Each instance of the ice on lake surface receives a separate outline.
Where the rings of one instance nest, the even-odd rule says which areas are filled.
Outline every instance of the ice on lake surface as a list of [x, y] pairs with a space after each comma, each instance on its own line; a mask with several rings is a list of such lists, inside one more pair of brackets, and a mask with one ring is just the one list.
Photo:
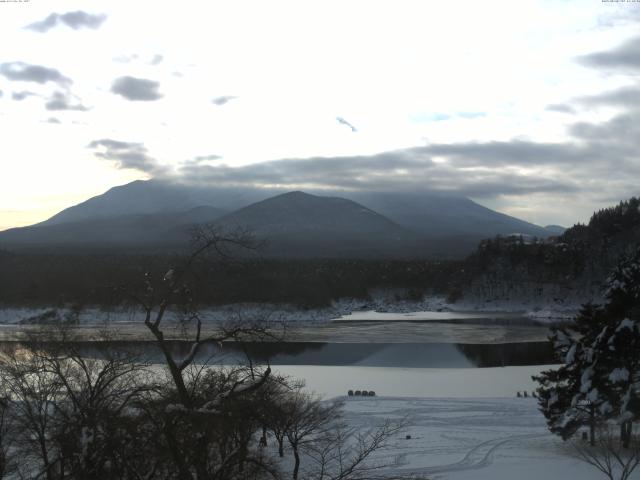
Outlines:
[[[276, 322], [282, 321], [286, 322], [289, 341], [306, 342], [349, 342], [446, 343], [501, 343], [546, 341], [549, 328], [517, 312], [488, 312], [420, 311], [405, 313], [356, 312], [331, 320], [329, 314], [321, 320], [305, 311], [265, 311], [261, 313]], [[88, 337], [95, 335], [96, 329], [108, 325], [121, 340], [150, 340], [149, 333], [144, 326], [143, 316], [130, 311], [114, 312], [104, 312], [88, 309], [81, 315], [79, 330]], [[28, 321], [48, 309], [0, 309], [0, 340], [14, 340], [25, 330], [39, 328]], [[239, 312], [204, 310], [201, 315], [204, 322], [203, 333], [213, 331], [222, 320], [233, 320]], [[166, 319], [166, 334], [171, 335], [176, 329], [176, 319], [168, 315]]]

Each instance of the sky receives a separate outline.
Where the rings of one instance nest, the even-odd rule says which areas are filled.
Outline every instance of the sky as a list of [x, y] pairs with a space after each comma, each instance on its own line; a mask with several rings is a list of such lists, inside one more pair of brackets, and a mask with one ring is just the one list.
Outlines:
[[162, 179], [201, 184], [321, 190], [334, 195], [343, 190], [439, 190], [467, 196], [486, 206], [535, 223], [570, 225], [588, 220], [592, 212], [639, 193], [640, 159], [636, 146], [640, 133], [640, 3], [597, 0], [500, 0], [441, 2], [399, 0], [299, 1], [196, 1], [166, 2], [106, 0], [6, 0], [0, 6], [0, 229], [32, 224], [116, 186], [138, 179]]

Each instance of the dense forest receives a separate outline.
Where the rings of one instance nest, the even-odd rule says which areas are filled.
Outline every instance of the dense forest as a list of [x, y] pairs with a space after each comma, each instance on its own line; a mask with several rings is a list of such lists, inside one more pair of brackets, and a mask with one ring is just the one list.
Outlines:
[[[398, 289], [398, 300], [419, 300], [425, 294], [446, 295], [451, 301], [466, 296], [492, 300], [530, 298], [560, 300], [571, 297], [581, 301], [598, 298], [607, 275], [620, 256], [634, 249], [640, 242], [640, 199], [632, 198], [617, 205], [594, 213], [587, 225], [578, 224], [558, 236], [544, 240], [516, 235], [500, 236], [482, 241], [474, 252], [464, 261], [308, 259], [291, 260], [256, 258], [232, 261], [209, 258], [199, 261], [192, 273], [198, 299], [204, 306], [248, 302], [290, 303], [303, 308], [323, 307], [340, 298], [368, 299], [375, 289]], [[123, 293], [145, 281], [161, 282], [165, 273], [184, 260], [184, 255], [177, 253], [68, 252], [52, 253], [22, 251], [18, 252], [0, 251], [0, 305], [111, 306], [127, 300]]]
[[[404, 292], [401, 299], [420, 299], [425, 292], [446, 293], [453, 289], [452, 280], [460, 266], [454, 262], [347, 260], [249, 260], [231, 262], [210, 259], [201, 262], [194, 268], [192, 285], [198, 290], [196, 296], [202, 304], [209, 305], [249, 302], [289, 303], [305, 308], [326, 306], [340, 298], [367, 299], [371, 290], [378, 288], [399, 288]], [[180, 264], [184, 257], [177, 255], [73, 254], [17, 253], [1, 252], [0, 257], [0, 303], [7, 305], [42, 305], [61, 306], [70, 304], [108, 306], [127, 301], [123, 291], [136, 287], [148, 278], [153, 282], [161, 282], [168, 269]]]
[[459, 287], [465, 294], [494, 300], [536, 296], [557, 301], [572, 295], [575, 299], [600, 299], [602, 292], [602, 286], [608, 274], [621, 256], [634, 250], [640, 242], [640, 200], [634, 197], [615, 206], [595, 212], [587, 224], [578, 224], [568, 229], [561, 235], [544, 240], [519, 236], [498, 237], [482, 241], [475, 252], [464, 261], [465, 276]]

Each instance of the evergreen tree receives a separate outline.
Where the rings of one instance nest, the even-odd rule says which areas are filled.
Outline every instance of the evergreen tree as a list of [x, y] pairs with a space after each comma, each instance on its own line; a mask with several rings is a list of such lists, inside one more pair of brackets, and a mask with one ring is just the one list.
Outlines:
[[570, 327], [555, 329], [550, 337], [557, 355], [563, 365], [556, 370], [545, 371], [533, 378], [540, 383], [538, 391], [540, 409], [546, 417], [550, 430], [565, 439], [572, 437], [580, 427], [586, 426], [590, 427], [590, 442], [595, 444], [595, 428], [599, 422], [614, 420], [620, 424], [620, 436], [624, 445], [628, 445], [631, 438], [632, 422], [640, 418], [640, 247], [635, 252], [621, 259], [607, 281], [606, 303], [603, 307], [585, 305]]
[[621, 426], [621, 440], [625, 446], [629, 445], [633, 420], [640, 419], [640, 253], [640, 247], [635, 252], [622, 258], [608, 279], [608, 288], [606, 293], [608, 322], [607, 327], [603, 330], [601, 350], [608, 370], [604, 383], [606, 387], [604, 392]]
[[603, 313], [601, 308], [589, 304], [584, 306], [572, 327], [553, 329], [551, 340], [558, 359], [564, 364], [558, 369], [544, 371], [538, 376], [532, 377], [542, 385], [537, 390], [539, 404], [551, 431], [566, 440], [574, 435], [581, 427], [588, 426], [590, 430], [590, 442], [595, 443], [595, 429], [597, 422], [601, 416], [599, 408], [603, 402], [602, 398], [596, 394], [594, 360], [595, 352], [592, 347], [601, 329], [600, 324]]

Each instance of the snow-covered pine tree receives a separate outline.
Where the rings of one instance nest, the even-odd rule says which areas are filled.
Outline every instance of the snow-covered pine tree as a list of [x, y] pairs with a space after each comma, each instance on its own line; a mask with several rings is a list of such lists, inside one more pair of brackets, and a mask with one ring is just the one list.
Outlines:
[[533, 377], [541, 386], [537, 389], [539, 408], [545, 416], [549, 430], [566, 440], [571, 437], [581, 428], [587, 426], [590, 432], [590, 442], [594, 445], [596, 424], [604, 417], [600, 408], [605, 401], [599, 393], [596, 383], [596, 361], [593, 346], [601, 329], [603, 309], [587, 303], [582, 309], [571, 328], [557, 328], [552, 330], [551, 340], [558, 360], [564, 364], [558, 369], [544, 371], [539, 375]]
[[608, 314], [615, 318], [621, 319], [626, 317], [637, 319], [640, 315], [640, 246], [638, 246], [633, 253], [623, 256], [611, 273], [607, 280], [607, 287], [605, 295], [607, 300], [606, 309]]
[[608, 279], [606, 295], [607, 303], [602, 307], [585, 305], [570, 328], [556, 329], [550, 337], [557, 355], [565, 363], [559, 369], [546, 371], [533, 378], [541, 384], [538, 390], [540, 408], [546, 418], [550, 430], [565, 439], [570, 438], [582, 426], [589, 425], [591, 433], [591, 444], [595, 442], [594, 433], [597, 422], [613, 419], [620, 423], [621, 441], [627, 446], [631, 438], [632, 422], [640, 419], [640, 247], [632, 254], [622, 258]]
[[625, 447], [629, 444], [633, 421], [640, 419], [640, 400], [639, 396], [640, 384], [640, 322], [625, 317], [616, 324], [606, 327], [606, 333], [602, 338], [603, 354], [607, 356], [604, 363], [607, 367], [603, 380], [604, 385], [603, 394], [606, 399], [605, 408], [611, 411], [620, 425], [621, 439]]
[[604, 363], [607, 367], [603, 381], [606, 386], [604, 392], [615, 416], [620, 425], [620, 435], [624, 446], [628, 446], [631, 438], [632, 424], [640, 418], [640, 246], [635, 252], [622, 258], [608, 279], [606, 314], [608, 322], [603, 329], [600, 348]]

